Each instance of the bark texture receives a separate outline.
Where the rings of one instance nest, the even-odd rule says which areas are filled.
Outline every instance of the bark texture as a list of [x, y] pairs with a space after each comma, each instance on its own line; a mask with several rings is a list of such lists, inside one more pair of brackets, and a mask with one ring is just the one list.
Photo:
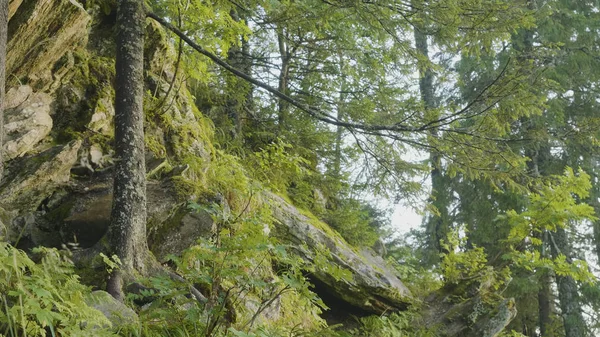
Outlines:
[[3, 116], [4, 106], [6, 66], [7, 44], [8, 15], [8, 0], [0, 0], [0, 180], [2, 180], [4, 168], [3, 146], [4, 129]]
[[[115, 167], [114, 188], [114, 196], [111, 217], [111, 225], [108, 233], [109, 243], [115, 254], [121, 259], [123, 272], [127, 274], [136, 271], [144, 273], [145, 269], [144, 262], [148, 251], [146, 239], [146, 194], [144, 137], [143, 122], [143, 69], [144, 31], [145, 21], [143, 0], [121, 0], [118, 2], [117, 19], [115, 101], [115, 154], [117, 159]], [[108, 290], [114, 296], [119, 297], [123, 275], [115, 274], [109, 279]]]
[[[346, 107], [346, 78], [345, 71], [346, 63], [343, 56], [341, 52], [338, 55], [338, 62], [340, 69], [341, 87], [340, 85], [339, 97], [337, 105], [337, 120], [344, 120]], [[342, 163], [342, 152], [343, 136], [344, 128], [340, 126], [336, 126], [336, 132], [335, 147], [334, 152], [333, 173], [335, 177], [341, 177]]]

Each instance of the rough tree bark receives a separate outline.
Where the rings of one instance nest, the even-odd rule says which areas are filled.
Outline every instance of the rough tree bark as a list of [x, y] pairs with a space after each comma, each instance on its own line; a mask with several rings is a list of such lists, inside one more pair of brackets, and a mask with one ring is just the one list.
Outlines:
[[[550, 147], [546, 138], [539, 138], [543, 133], [543, 124], [538, 116], [534, 116], [527, 118], [522, 118], [521, 122], [525, 127], [525, 131], [527, 138], [533, 139], [524, 150], [525, 156], [531, 159], [527, 164], [530, 177], [538, 178], [547, 174], [546, 166], [548, 166], [550, 157]], [[541, 337], [551, 337], [553, 332], [548, 328], [552, 326], [552, 319], [555, 314], [555, 310], [553, 302], [552, 285], [552, 278], [548, 270], [542, 270], [537, 272], [539, 277], [540, 287], [538, 291], [538, 321]], [[522, 46], [516, 45], [515, 48], [521, 51], [524, 59], [530, 60], [533, 50], [535, 30], [528, 29], [522, 32], [521, 40]], [[543, 242], [540, 251], [541, 256], [545, 258], [549, 257], [546, 249], [550, 244], [548, 241], [549, 232], [544, 231], [539, 238]], [[536, 0], [528, 0], [528, 9], [535, 10], [537, 6]]]
[[[552, 290], [552, 276], [549, 270], [542, 270], [539, 281], [540, 283], [540, 288], [538, 292], [538, 311], [539, 319], [540, 337], [553, 337], [555, 332], [551, 329], [554, 315], [556, 311], [554, 305], [554, 298]], [[549, 232], [544, 232], [542, 239], [541, 258], [550, 258], [550, 257], [546, 250], [550, 247], [548, 240]]]
[[0, 180], [2, 179], [4, 170], [3, 157], [3, 142], [4, 130], [3, 115], [4, 107], [5, 85], [5, 78], [7, 47], [6, 49], [7, 44], [8, 16], [8, 0], [0, 0]]
[[122, 265], [121, 270], [112, 274], [107, 285], [107, 290], [118, 299], [122, 298], [123, 275], [129, 275], [134, 271], [145, 273], [145, 262], [148, 252], [146, 237], [146, 192], [144, 148], [143, 111], [143, 57], [145, 16], [143, 0], [118, 0], [117, 16], [115, 102], [115, 151], [116, 159], [114, 182], [114, 195], [108, 239], [111, 249], [121, 259]]

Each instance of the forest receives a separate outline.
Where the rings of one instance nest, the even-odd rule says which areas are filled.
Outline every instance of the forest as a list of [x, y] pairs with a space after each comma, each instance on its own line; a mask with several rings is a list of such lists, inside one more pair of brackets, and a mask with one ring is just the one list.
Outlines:
[[[600, 3], [585, 0], [0, 0], [0, 336], [395, 337], [399, 336], [440, 337], [588, 337], [600, 335]], [[420, 213], [422, 222], [409, 232], [400, 232], [390, 217], [397, 204]]]

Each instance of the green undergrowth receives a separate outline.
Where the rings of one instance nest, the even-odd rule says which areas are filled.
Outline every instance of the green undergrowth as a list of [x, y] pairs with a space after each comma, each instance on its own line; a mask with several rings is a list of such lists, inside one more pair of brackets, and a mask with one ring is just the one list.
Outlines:
[[22, 251], [15, 248], [4, 242], [0, 242], [0, 306], [0, 335], [13, 337], [20, 336], [88, 336], [92, 333], [96, 336], [112, 336], [111, 330], [99, 328], [105, 326], [110, 326], [110, 322], [99, 312], [89, 307], [85, 302], [85, 298], [90, 292], [90, 288], [81, 284], [67, 255], [54, 249], [40, 248], [35, 249], [34, 253], [40, 260], [36, 263]]
[[[437, 336], [435, 329], [428, 329], [419, 324], [420, 315], [418, 306], [404, 312], [358, 318], [352, 327], [341, 325], [329, 326], [318, 315], [328, 308], [313, 291], [307, 277], [310, 273], [327, 267], [326, 259], [317, 259], [310, 264], [290, 253], [289, 247], [266, 235], [263, 220], [269, 217], [269, 209], [258, 209], [244, 216], [221, 217], [222, 209], [208, 209], [219, 223], [219, 234], [213, 238], [201, 240], [179, 257], [171, 256], [172, 261], [185, 282], [158, 275], [138, 280], [146, 286], [145, 290], [127, 296], [129, 305], [140, 316], [140, 325], [112, 327], [102, 314], [86, 305], [85, 300], [91, 292], [90, 288], [81, 284], [70, 261], [68, 252], [42, 248], [34, 250], [35, 262], [23, 252], [4, 243], [0, 245], [0, 297], [2, 308], [0, 312], [0, 334], [7, 336], [147, 336], [175, 336], [298, 337], [303, 336], [356, 337]], [[188, 295], [192, 284], [206, 295], [206, 301], [199, 301]], [[140, 300], [147, 305], [134, 304]], [[504, 336], [518, 336], [508, 333]]]
[[[0, 247], [0, 299], [2, 306], [0, 313], [0, 334], [4, 336], [209, 336], [254, 336], [258, 337], [317, 336], [345, 337], [356, 336], [396, 336], [415, 329], [409, 326], [408, 316], [373, 317], [361, 319], [358, 328], [344, 331], [343, 326], [329, 326], [318, 316], [327, 307], [311, 289], [305, 273], [324, 267], [317, 258], [315, 264], [308, 265], [303, 260], [288, 252], [289, 248], [264, 234], [264, 225], [256, 220], [265, 216], [259, 212], [235, 221], [223, 219], [219, 235], [211, 240], [202, 240], [179, 257], [171, 257], [177, 266], [177, 271], [187, 281], [181, 282], [159, 275], [140, 280], [147, 288], [134, 294], [128, 294], [127, 304], [136, 311], [140, 318], [140, 325], [114, 326], [100, 313], [86, 304], [85, 299], [90, 296], [91, 288], [81, 284], [66, 251], [41, 248], [34, 250], [35, 262], [22, 251], [4, 243]], [[207, 301], [199, 301], [189, 296], [189, 288], [192, 283], [206, 294]], [[150, 304], [140, 307], [133, 302], [142, 300]], [[379, 331], [379, 335], [370, 332]]]

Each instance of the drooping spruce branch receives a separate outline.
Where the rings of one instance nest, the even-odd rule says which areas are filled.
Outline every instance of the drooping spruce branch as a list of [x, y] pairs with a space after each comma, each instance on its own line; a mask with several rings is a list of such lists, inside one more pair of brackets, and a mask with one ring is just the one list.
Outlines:
[[[406, 137], [401, 137], [398, 133], [415, 133], [427, 131], [449, 125], [453, 122], [473, 118], [482, 114], [489, 110], [499, 103], [496, 99], [490, 104], [486, 104], [477, 111], [471, 112], [480, 103], [484, 103], [488, 94], [492, 89], [506, 73], [510, 59], [507, 62], [498, 76], [480, 91], [477, 97], [458, 111], [435, 120], [426, 122], [422, 125], [418, 126], [413, 126], [405, 124], [406, 120], [394, 124], [388, 125], [359, 123], [341, 120], [327, 113], [311, 107], [306, 104], [295, 99], [262, 81], [258, 80], [234, 67], [193, 41], [189, 36], [163, 18], [153, 13], [148, 11], [146, 16], [153, 19], [175, 34], [182, 40], [199, 53], [207, 57], [221, 67], [238, 77], [264, 90], [285, 101], [319, 121], [333, 125], [342, 127], [356, 131], [360, 133], [385, 137], [401, 141], [406, 141]], [[450, 132], [454, 132], [453, 128], [447, 128], [443, 131]], [[460, 130], [462, 134], [465, 130]], [[507, 139], [504, 141], [511, 141]]]

